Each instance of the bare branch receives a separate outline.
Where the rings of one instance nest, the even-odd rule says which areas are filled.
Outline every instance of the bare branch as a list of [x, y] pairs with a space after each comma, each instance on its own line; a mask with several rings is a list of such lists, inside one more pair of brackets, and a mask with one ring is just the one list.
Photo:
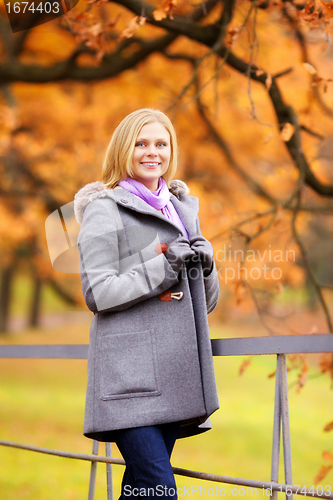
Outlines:
[[253, 192], [259, 196], [264, 198], [268, 201], [273, 204], [279, 203], [258, 183], [253, 179], [242, 169], [240, 167], [235, 159], [232, 154], [226, 142], [222, 137], [221, 134], [213, 124], [209, 117], [205, 107], [204, 106], [201, 101], [200, 96], [197, 96], [196, 102], [197, 104], [197, 108], [201, 117], [205, 123], [211, 135], [216, 143], [224, 154], [229, 164], [234, 170], [238, 175], [240, 175]]
[[306, 126], [304, 125], [300, 125], [300, 129], [308, 133], [308, 134], [321, 140], [324, 140], [325, 138], [325, 137], [317, 132], [316, 132], [312, 130]]
[[100, 80], [114, 77], [122, 72], [135, 66], [155, 51], [160, 51], [164, 49], [175, 40], [176, 34], [170, 33], [161, 37], [145, 41], [141, 40], [137, 49], [138, 41], [131, 42], [136, 49], [133, 53], [126, 57], [121, 54], [123, 46], [118, 47], [114, 53], [105, 55], [102, 62], [99, 66], [78, 66], [72, 63], [82, 51], [89, 51], [86, 49], [82, 48], [75, 51], [67, 60], [57, 63], [52, 66], [45, 66], [29, 65], [16, 61], [6, 62], [0, 65], [0, 80], [6, 83], [17, 81], [32, 83], [45, 83], [70, 79], [83, 81]]

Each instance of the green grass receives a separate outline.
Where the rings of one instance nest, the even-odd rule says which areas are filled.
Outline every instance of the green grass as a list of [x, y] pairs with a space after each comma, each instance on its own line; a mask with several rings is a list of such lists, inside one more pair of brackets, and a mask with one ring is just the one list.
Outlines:
[[[254, 357], [243, 376], [237, 375], [244, 357], [214, 358], [221, 409], [212, 416], [213, 430], [202, 435], [177, 441], [172, 460], [174, 466], [232, 476], [270, 481], [270, 469], [274, 395], [274, 378], [267, 378], [276, 369], [274, 356]], [[82, 436], [86, 377], [86, 362], [77, 360], [10, 360], [0, 359], [0, 439], [82, 453], [91, 453], [92, 442]], [[19, 450], [0, 447], [0, 500], [35, 500], [84, 499], [88, 498], [89, 463]], [[314, 477], [322, 463], [321, 453], [327, 449], [333, 451], [333, 433], [325, 433], [321, 430], [332, 418], [332, 394], [328, 377], [318, 377], [310, 380], [299, 394], [292, 388], [289, 394], [291, 421], [291, 437], [294, 483], [312, 487]], [[1, 343], [88, 343], [88, 324], [73, 324], [65, 327], [43, 331], [38, 335], [33, 331], [13, 335]], [[178, 488], [196, 486], [206, 488], [206, 498], [217, 484], [176, 476]], [[106, 479], [105, 466], [99, 463], [95, 500], [106, 500]], [[114, 499], [118, 498], [123, 467], [114, 465]], [[213, 333], [215, 337], [228, 337], [231, 333], [225, 328], [224, 332], [217, 328]], [[200, 497], [199, 491], [193, 491], [188, 498], [205, 498], [203, 489]], [[227, 496], [237, 496], [229, 486], [225, 486]], [[326, 478], [324, 485], [333, 483], [332, 471]], [[297, 374], [289, 373], [289, 382], [293, 381]], [[263, 492], [258, 489], [257, 498], [263, 497]], [[104, 445], [100, 444], [100, 453], [104, 455]], [[314, 375], [318, 370], [314, 365], [311, 370]], [[245, 494], [241, 489], [238, 496], [249, 496]], [[114, 446], [113, 455], [120, 456]], [[283, 469], [279, 477], [283, 483]]]

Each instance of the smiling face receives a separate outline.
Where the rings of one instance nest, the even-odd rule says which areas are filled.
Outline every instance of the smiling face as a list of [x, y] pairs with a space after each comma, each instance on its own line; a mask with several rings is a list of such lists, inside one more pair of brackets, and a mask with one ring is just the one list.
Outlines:
[[152, 191], [158, 190], [158, 179], [168, 170], [171, 154], [170, 137], [169, 133], [162, 123], [158, 122], [153, 122], [147, 124], [142, 127], [136, 139], [132, 162], [132, 166], [133, 178], [143, 184]]

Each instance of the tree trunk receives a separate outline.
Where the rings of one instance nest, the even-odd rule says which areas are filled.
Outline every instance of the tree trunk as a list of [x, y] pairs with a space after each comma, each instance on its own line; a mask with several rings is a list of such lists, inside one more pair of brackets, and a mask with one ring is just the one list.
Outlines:
[[32, 300], [30, 305], [29, 322], [29, 326], [31, 327], [35, 327], [39, 326], [40, 318], [41, 300], [42, 282], [40, 278], [41, 277], [35, 276], [34, 279], [34, 287], [32, 296]]
[[9, 318], [10, 308], [12, 289], [12, 284], [15, 268], [14, 264], [12, 263], [2, 269], [1, 274], [0, 297], [0, 333], [4, 333], [8, 332], [9, 326]]

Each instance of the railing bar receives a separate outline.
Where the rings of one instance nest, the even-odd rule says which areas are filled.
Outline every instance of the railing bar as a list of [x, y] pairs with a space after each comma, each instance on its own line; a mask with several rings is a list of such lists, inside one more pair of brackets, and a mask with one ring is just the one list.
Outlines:
[[[211, 343], [214, 356], [261, 355], [292, 353], [321, 353], [333, 351], [333, 334], [329, 334], [297, 335], [293, 336], [251, 337], [224, 339], [212, 339]], [[40, 345], [24, 345], [0, 345], [0, 358], [60, 359], [87, 359], [88, 353], [88, 344]]]
[[[91, 462], [91, 467], [90, 478], [89, 487], [88, 500], [94, 500], [95, 490], [96, 478], [97, 468], [97, 464], [96, 460]], [[98, 455], [99, 443], [98, 441], [94, 440], [93, 441], [93, 449], [92, 451], [93, 455]]]
[[[281, 397], [282, 426], [283, 445], [284, 453], [284, 458], [285, 480], [286, 484], [292, 484], [292, 465], [291, 452], [290, 429], [289, 414], [288, 391], [287, 369], [286, 362], [286, 354], [282, 354], [278, 356], [280, 361], [281, 373], [281, 387], [280, 391]], [[287, 500], [293, 500], [293, 495], [286, 495]]]
[[35, 452], [57, 456], [65, 458], [76, 459], [93, 462], [109, 463], [121, 465], [125, 465], [124, 459], [113, 458], [109, 458], [101, 456], [90, 454], [86, 454], [76, 453], [50, 449], [46, 448], [29, 445], [2, 440], [0, 440], [0, 446], [11, 447]]
[[[218, 482], [258, 488], [270, 489], [278, 491], [285, 492], [287, 487], [294, 493], [305, 496], [309, 496], [323, 498], [322, 492], [318, 492], [304, 488], [300, 489], [298, 485], [295, 486], [272, 482], [259, 481], [255, 480], [238, 478], [207, 473], [194, 471], [175, 467], [173, 467], [173, 472], [178, 475], [200, 479], [214, 482]], [[110, 458], [101, 456], [89, 455], [54, 450], [16, 443], [0, 440], [0, 445], [22, 449], [68, 458], [105, 463], [109, 463], [121, 465], [125, 465], [124, 459]], [[329, 494], [325, 494], [325, 499], [333, 499], [333, 493]]]
[[[256, 488], [282, 492], [285, 492], [287, 488], [291, 490], [294, 493], [299, 495], [323, 498], [323, 494], [321, 491], [317, 492], [304, 487], [302, 488], [298, 485], [290, 485], [279, 483], [262, 481], [238, 478], [218, 475], [194, 471], [173, 467], [173, 471], [175, 474], [209, 481], [252, 487]], [[333, 492], [327, 495], [325, 494], [325, 498], [333, 499]]]
[[[112, 468], [112, 464], [107, 462], [106, 466], [107, 478], [107, 500], [113, 500], [113, 489]], [[107, 442], [105, 444], [106, 456], [109, 458], [113, 457], [112, 456], [111, 447], [111, 443]]]
[[329, 333], [325, 334], [297, 335], [274, 336], [266, 337], [251, 337], [220, 339], [212, 339], [211, 342], [214, 356], [256, 355], [282, 354], [289, 353], [321, 353], [333, 351], [333, 335]]
[[[278, 483], [279, 469], [280, 446], [281, 430], [281, 399], [280, 395], [281, 379], [281, 371], [279, 365], [279, 355], [277, 355], [275, 386], [275, 392], [274, 415], [273, 433], [272, 452], [271, 477], [271, 481]], [[272, 500], [277, 500], [277, 492], [275, 489], [271, 496]]]
[[88, 355], [88, 344], [66, 344], [62, 345], [50, 344], [48, 345], [0, 345], [0, 358], [37, 359], [87, 359]]

